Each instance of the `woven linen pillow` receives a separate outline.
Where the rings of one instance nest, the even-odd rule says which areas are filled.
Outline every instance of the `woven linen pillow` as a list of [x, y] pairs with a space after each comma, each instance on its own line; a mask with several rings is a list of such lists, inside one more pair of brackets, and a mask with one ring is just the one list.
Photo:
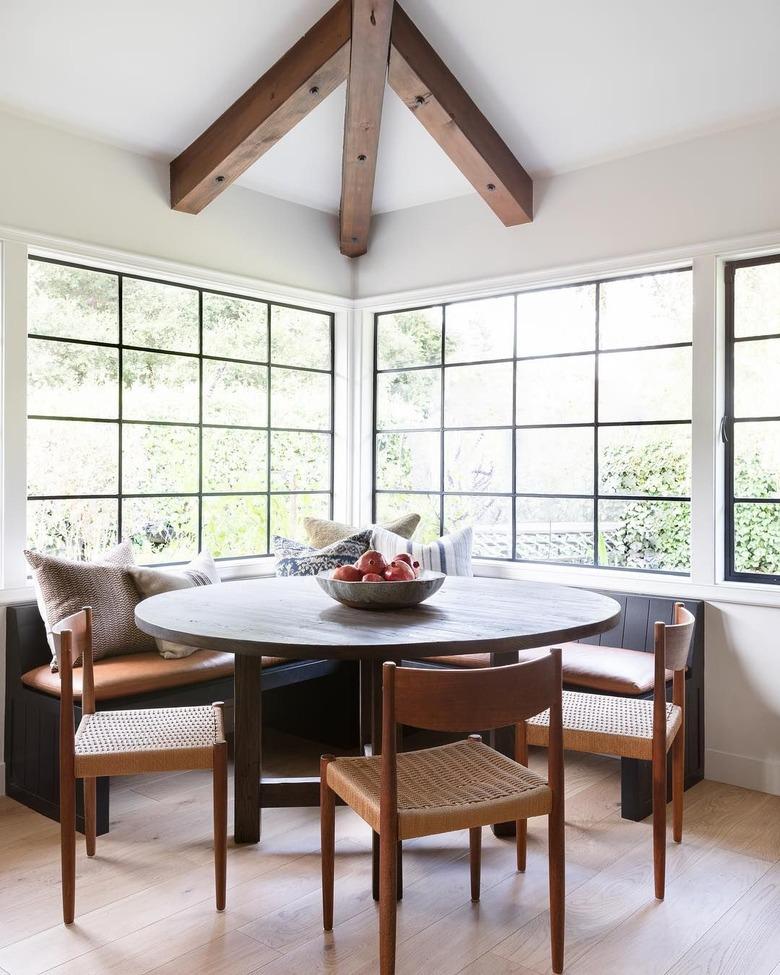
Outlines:
[[[170, 570], [165, 570], [147, 567], [133, 566], [127, 570], [134, 582], [141, 598], [145, 598], [165, 592], [220, 583], [217, 567], [210, 553], [203, 551], [186, 566]], [[196, 652], [199, 648], [179, 644], [159, 638], [154, 638], [161, 657], [168, 659], [184, 658]]]
[[421, 568], [442, 572], [449, 575], [473, 576], [471, 556], [473, 537], [473, 528], [466, 527], [427, 544], [413, 542], [378, 526], [372, 533], [371, 548], [377, 550], [388, 560], [400, 552], [407, 552], [420, 562]]
[[[125, 541], [96, 562], [70, 560], [27, 550], [24, 554], [33, 571], [35, 582], [39, 588], [43, 607], [42, 615], [52, 648], [51, 629], [57, 622], [89, 605], [93, 611], [93, 658], [134, 653], [154, 649], [154, 639], [136, 627], [134, 620], [134, 610], [140, 598], [127, 569], [134, 564], [130, 542]], [[57, 666], [53, 656], [53, 670]]]
[[274, 549], [277, 561], [276, 566], [276, 576], [299, 576], [316, 575], [321, 571], [352, 564], [368, 549], [373, 530], [367, 529], [323, 548], [317, 549], [299, 542], [279, 536], [274, 536]]
[[[304, 522], [304, 527], [310, 545], [316, 548], [322, 548], [360, 532], [360, 528], [335, 521], [310, 517], [305, 517]], [[381, 526], [389, 531], [406, 538], [411, 538], [420, 521], [420, 514], [410, 513]]]

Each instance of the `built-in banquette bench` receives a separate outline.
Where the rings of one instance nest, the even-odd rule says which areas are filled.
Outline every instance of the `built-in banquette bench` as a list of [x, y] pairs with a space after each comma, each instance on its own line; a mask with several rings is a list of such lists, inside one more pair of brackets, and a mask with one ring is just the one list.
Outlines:
[[[50, 671], [51, 656], [42, 620], [35, 602], [9, 606], [6, 612], [6, 689], [5, 750], [7, 795], [53, 819], [59, 819], [59, 778], [58, 765], [59, 675]], [[182, 659], [164, 659], [155, 651], [101, 659], [94, 666], [96, 702], [99, 709], [110, 710], [198, 705], [233, 699], [233, 654], [203, 650]], [[352, 723], [350, 708], [328, 709], [327, 702], [356, 698], [356, 671], [349, 663], [326, 660], [293, 661], [263, 657], [263, 722], [306, 737], [351, 746], [357, 737], [356, 720]], [[97, 780], [97, 832], [102, 835], [109, 829], [109, 779]], [[77, 724], [80, 719], [81, 669], [76, 667], [73, 677]], [[79, 789], [77, 814], [78, 828], [84, 830]]]
[[[653, 658], [655, 621], [671, 623], [674, 603], [681, 600], [696, 619], [686, 678], [685, 761], [685, 789], [689, 788], [704, 777], [704, 602], [603, 591], [621, 604], [622, 612], [618, 624], [603, 634], [574, 643], [562, 645], [563, 678], [566, 689], [651, 699], [654, 685]], [[652, 812], [652, 779], [650, 762], [621, 758], [621, 801], [623, 818], [642, 820]], [[490, 664], [487, 653], [461, 656], [427, 658], [428, 665], [480, 667]], [[532, 658], [541, 651], [530, 650], [519, 653], [520, 661]], [[671, 674], [666, 694], [671, 699]]]

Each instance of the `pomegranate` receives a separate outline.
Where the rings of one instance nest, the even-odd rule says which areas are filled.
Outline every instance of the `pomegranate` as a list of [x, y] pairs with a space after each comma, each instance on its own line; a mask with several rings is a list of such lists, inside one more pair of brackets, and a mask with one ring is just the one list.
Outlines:
[[387, 564], [383, 556], [378, 551], [372, 550], [368, 550], [361, 556], [355, 564], [355, 567], [363, 574], [371, 573], [378, 574], [382, 574], [387, 567]]

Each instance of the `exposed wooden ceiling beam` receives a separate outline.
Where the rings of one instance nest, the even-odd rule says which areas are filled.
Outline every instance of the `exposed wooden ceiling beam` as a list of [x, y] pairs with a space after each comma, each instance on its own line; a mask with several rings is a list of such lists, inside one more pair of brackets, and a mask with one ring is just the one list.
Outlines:
[[340, 252], [351, 257], [362, 255], [367, 250], [383, 101], [386, 79], [393, 6], [393, 0], [352, 0], [352, 33], [343, 148], [340, 218]]
[[177, 210], [197, 214], [344, 81], [348, 74], [351, 25], [351, 0], [339, 0], [301, 39], [196, 140], [171, 163], [171, 206]]
[[390, 85], [507, 227], [529, 222], [533, 219], [533, 185], [530, 177], [442, 60], [397, 2], [393, 14], [388, 79]]

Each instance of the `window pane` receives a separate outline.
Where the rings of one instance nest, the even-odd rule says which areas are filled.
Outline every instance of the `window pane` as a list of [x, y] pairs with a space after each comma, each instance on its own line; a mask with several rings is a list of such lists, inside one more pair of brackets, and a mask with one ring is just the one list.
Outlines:
[[477, 557], [507, 559], [512, 558], [512, 499], [497, 497], [474, 497], [450, 495], [444, 499], [445, 532], [449, 534], [468, 525], [473, 526], [473, 545], [472, 554]]
[[260, 426], [267, 425], [267, 390], [268, 372], [267, 367], [213, 360], [203, 360], [203, 422]]
[[692, 341], [692, 276], [690, 271], [682, 271], [603, 282], [600, 287], [599, 340], [601, 349], [655, 345]]
[[496, 492], [507, 493], [512, 491], [512, 432], [508, 430], [488, 430], [468, 432], [457, 431], [445, 433], [445, 490], [469, 492]]
[[415, 541], [428, 542], [435, 540], [440, 536], [440, 494], [377, 493], [376, 498], [376, 522], [385, 523], [410, 513], [416, 513], [420, 515], [420, 523], [414, 534]]
[[560, 499], [524, 499], [516, 499], [516, 534], [517, 558], [521, 560], [550, 561], [577, 564], [589, 564], [593, 562], [593, 502], [588, 500]]
[[330, 490], [330, 469], [331, 435], [322, 433], [305, 433], [271, 432], [271, 490], [275, 491]]
[[266, 431], [243, 430], [224, 428], [205, 428], [203, 432], [203, 490], [207, 492], [258, 491], [267, 490], [267, 461], [268, 435]]
[[595, 285], [583, 285], [522, 293], [517, 296], [517, 322], [518, 326], [517, 349], [518, 356], [529, 356], [594, 350], [595, 346]]
[[445, 371], [445, 426], [484, 426], [507, 425], [512, 423], [512, 395], [513, 367], [511, 363], [500, 363], [488, 365], [451, 367]]
[[123, 356], [123, 416], [128, 419], [186, 422], [197, 422], [199, 417], [199, 377], [198, 360], [194, 358], [125, 350]]
[[780, 333], [780, 262], [735, 269], [734, 286], [734, 334], [739, 337], [753, 335], [776, 334]]
[[738, 423], [734, 425], [734, 497], [751, 498], [780, 498], [780, 422], [764, 422], [762, 423]]
[[544, 428], [517, 430], [517, 489], [518, 493], [545, 494], [592, 494], [594, 482], [594, 433], [592, 428]]
[[116, 418], [118, 414], [118, 351], [110, 349], [43, 340], [29, 339], [28, 344], [28, 413], [32, 414], [106, 418]]
[[38, 551], [76, 560], [90, 559], [117, 543], [117, 528], [118, 502], [112, 499], [99, 500], [94, 499], [70, 499], [53, 501], [29, 501], [27, 505], [27, 537], [29, 547]]
[[327, 315], [304, 310], [273, 305], [271, 311], [271, 355], [272, 363], [329, 370], [331, 366], [331, 318]]
[[186, 497], [182, 498], [152, 497], [123, 499], [123, 536], [131, 538], [137, 563], [181, 562], [190, 560], [197, 551], [198, 539], [198, 498]]
[[118, 494], [118, 424], [112, 423], [30, 420], [28, 424], [27, 461], [28, 495]]
[[331, 427], [331, 379], [329, 375], [299, 371], [291, 369], [271, 369], [271, 422], [274, 427], [326, 430]]
[[517, 362], [517, 424], [531, 424], [592, 422], [594, 417], [594, 355], [586, 355]]
[[690, 566], [690, 502], [643, 500], [639, 501], [599, 501], [599, 564], [619, 567], [674, 571], [687, 571]]
[[734, 505], [734, 529], [735, 571], [741, 572], [776, 575], [780, 573], [780, 504], [761, 504], [739, 503]]
[[440, 433], [385, 433], [377, 435], [376, 458], [376, 475], [377, 487], [381, 489], [438, 490], [440, 485]]
[[39, 334], [105, 342], [118, 342], [118, 279], [116, 275], [33, 260], [28, 262], [28, 332]]
[[330, 502], [328, 494], [300, 494], [296, 495], [271, 495], [271, 534], [295, 539], [306, 543], [306, 534], [303, 523], [305, 517], [326, 518], [330, 517]]
[[207, 497], [203, 499], [203, 547], [216, 558], [233, 557], [267, 554], [267, 508], [268, 500], [266, 495]]
[[691, 348], [676, 348], [601, 355], [599, 362], [599, 420], [609, 422], [652, 421], [691, 418]]
[[381, 374], [377, 376], [377, 425], [378, 429], [439, 427], [441, 415], [441, 369]]
[[130, 494], [190, 493], [198, 491], [198, 467], [199, 433], [198, 428], [133, 424], [123, 424], [122, 445], [123, 460], [122, 477], [122, 492]]
[[512, 358], [514, 351], [514, 299], [512, 295], [496, 298], [450, 304], [446, 309], [446, 328], [445, 361], [450, 362], [465, 362], [492, 359]]
[[266, 362], [268, 357], [268, 311], [266, 303], [218, 294], [203, 292], [203, 354], [240, 359], [248, 359]]
[[199, 319], [198, 292], [193, 289], [128, 277], [124, 277], [122, 284], [122, 304], [123, 310], [122, 335], [124, 344], [174, 351], [197, 353], [199, 349]]
[[776, 380], [780, 373], [780, 339], [740, 342], [733, 345], [734, 363], [734, 408], [736, 417], [780, 416], [780, 383]]
[[689, 425], [662, 425], [656, 426], [604, 427], [599, 429], [599, 457], [600, 493], [619, 495], [690, 495], [691, 447], [691, 429]]
[[442, 307], [429, 308], [377, 316], [377, 368], [382, 369], [428, 365], [441, 362], [442, 348]]

